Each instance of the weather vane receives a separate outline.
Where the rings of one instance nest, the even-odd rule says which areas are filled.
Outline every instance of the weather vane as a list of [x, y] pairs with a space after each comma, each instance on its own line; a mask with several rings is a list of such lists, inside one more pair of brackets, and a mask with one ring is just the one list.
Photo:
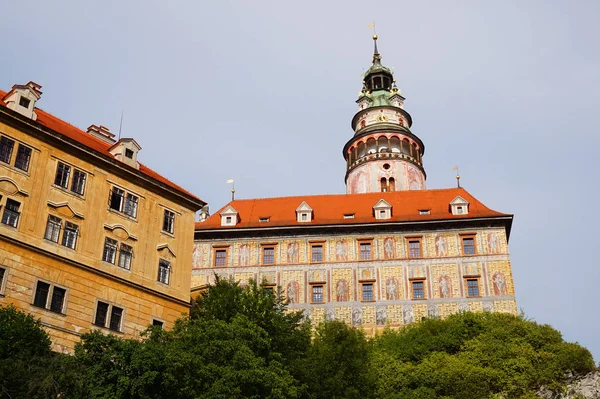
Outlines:
[[460, 180], [459, 169], [458, 165], [454, 167], [453, 170], [457, 172], [456, 173], [457, 186], [458, 188], [462, 187], [460, 185]]

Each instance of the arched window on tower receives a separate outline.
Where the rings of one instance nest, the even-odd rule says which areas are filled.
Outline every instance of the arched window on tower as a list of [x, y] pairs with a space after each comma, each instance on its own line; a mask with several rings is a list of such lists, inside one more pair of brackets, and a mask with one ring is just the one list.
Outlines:
[[382, 177], [380, 181], [381, 188], [381, 192], [386, 192], [388, 191], [387, 184], [387, 179], [384, 177]]
[[380, 136], [377, 143], [378, 145], [378, 152], [382, 153], [389, 152], [388, 147], [387, 149], [388, 145], [387, 137], [385, 136]]
[[418, 151], [417, 147], [415, 143], [412, 144], [412, 149], [411, 154], [414, 159], [418, 159]]
[[367, 154], [375, 154], [376, 152], [376, 140], [373, 138], [369, 138], [367, 141]]
[[391, 152], [395, 153], [399, 153], [400, 151], [400, 141], [398, 137], [397, 136], [393, 136], [390, 141], [391, 143]]
[[358, 145], [358, 157], [359, 159], [365, 156], [365, 146], [364, 142], [360, 142]]
[[389, 191], [392, 191], [390, 192], [396, 191], [395, 188], [395, 179], [392, 177], [390, 177], [389, 180]]
[[402, 153], [409, 155], [410, 153], [410, 143], [408, 139], [404, 138], [402, 141]]

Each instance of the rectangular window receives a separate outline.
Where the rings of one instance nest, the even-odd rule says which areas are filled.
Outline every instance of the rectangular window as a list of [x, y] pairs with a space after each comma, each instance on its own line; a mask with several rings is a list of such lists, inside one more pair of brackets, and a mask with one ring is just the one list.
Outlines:
[[365, 301], [374, 301], [373, 284], [371, 283], [364, 283], [366, 284], [362, 284], [362, 300]]
[[63, 234], [62, 241], [62, 245], [71, 249], [75, 249], [77, 239], [78, 235], [78, 226], [69, 222], [65, 222], [65, 228]]
[[263, 247], [263, 264], [266, 265], [271, 265], [275, 263], [274, 255], [275, 253], [274, 247]]
[[158, 281], [165, 284], [169, 284], [170, 271], [171, 265], [168, 261], [160, 259], [159, 261], [158, 272]]
[[467, 286], [467, 296], [470, 297], [479, 297], [479, 283], [478, 279], [473, 278], [473, 279], [470, 278], [466, 280]]
[[118, 266], [127, 270], [130, 270], [131, 266], [133, 248], [132, 247], [125, 244], [120, 244], [119, 253], [119, 257]]
[[311, 250], [311, 258], [312, 262], [322, 262], [323, 260], [323, 246], [321, 245], [312, 245]]
[[421, 240], [419, 239], [413, 239], [408, 241], [409, 245], [409, 258], [421, 258]]
[[216, 250], [215, 253], [215, 266], [226, 266], [227, 264], [227, 250], [222, 249], [224, 250]]
[[115, 306], [112, 306], [111, 308], [109, 328], [110, 330], [118, 332], [121, 330], [121, 324], [123, 313], [123, 309]]
[[28, 171], [29, 166], [32, 152], [31, 148], [25, 146], [21, 144], [19, 145], [15, 162], [15, 167], [24, 171]]
[[38, 307], [45, 308], [50, 290], [50, 284], [38, 280], [34, 297], [33, 305]]
[[127, 192], [125, 199], [123, 213], [134, 218], [136, 218], [137, 217], [137, 213], [138, 197], [132, 194], [128, 193]]
[[71, 191], [77, 194], [82, 195], [84, 194], [85, 185], [87, 174], [84, 172], [76, 169], [73, 174], [73, 178], [71, 184]]
[[157, 326], [158, 327], [163, 328], [164, 323], [162, 321], [155, 319], [153, 319], [152, 324], [153, 326]]
[[55, 177], [54, 184], [61, 187], [66, 188], [68, 187], [68, 183], [70, 174], [70, 171], [71, 167], [61, 162], [58, 162], [56, 173]]
[[103, 253], [103, 258], [102, 256], [103, 261], [114, 264], [115, 262], [116, 255], [117, 249], [117, 241], [106, 237], [105, 241]]
[[6, 274], [6, 269], [1, 267], [0, 268], [0, 294], [1, 296], [4, 292], [4, 281]]
[[323, 289], [323, 285], [312, 285], [312, 293], [311, 302], [314, 303], [323, 303], [324, 301]]
[[121, 212], [122, 210], [122, 206], [125, 192], [117, 187], [113, 187], [110, 194], [109, 203], [109, 207], [114, 210]]
[[58, 243], [61, 227], [61, 219], [53, 215], [49, 215], [48, 218], [45, 234], [44, 238], [53, 242]]
[[6, 163], [10, 163], [11, 158], [14, 145], [14, 141], [5, 137], [1, 137], [0, 140], [0, 161]]
[[344, 214], [344, 219], [354, 219], [355, 215], [356, 214]]
[[169, 233], [173, 234], [174, 230], [174, 225], [175, 213], [168, 210], [164, 210], [163, 223], [163, 225], [162, 230]]
[[19, 206], [20, 208], [20, 203], [11, 199], [7, 199], [6, 205], [2, 217], [2, 223], [13, 227], [17, 227], [19, 216], [20, 218]]
[[425, 292], [424, 281], [413, 281], [412, 284], [412, 298], [415, 299], [425, 299]]
[[360, 243], [360, 260], [370, 260], [372, 259], [371, 250], [371, 243]]
[[31, 101], [31, 100], [25, 97], [21, 96], [19, 100], [19, 105], [23, 107], [28, 109], [30, 105]]
[[134, 152], [130, 149], [126, 148], [125, 151], [125, 156], [128, 158], [132, 159], [134, 154]]
[[269, 222], [270, 218], [268, 217], [264, 217], [266, 218], [259, 218], [259, 222], [262, 223], [264, 223]]
[[419, 214], [422, 215], [428, 215], [430, 214], [430, 210], [419, 210]]
[[50, 304], [50, 311], [57, 313], [64, 313], [63, 309], [64, 305], [64, 302], [66, 294], [66, 290], [62, 288], [57, 287], [53, 287], [52, 294], [52, 298]]
[[98, 301], [97, 306], [96, 313], [94, 323], [96, 326], [105, 327], [106, 325], [107, 315], [108, 317], [109, 304], [102, 302]]
[[476, 253], [475, 248], [475, 237], [473, 236], [466, 236], [462, 237], [462, 244], [463, 254], [466, 255], [473, 255]]

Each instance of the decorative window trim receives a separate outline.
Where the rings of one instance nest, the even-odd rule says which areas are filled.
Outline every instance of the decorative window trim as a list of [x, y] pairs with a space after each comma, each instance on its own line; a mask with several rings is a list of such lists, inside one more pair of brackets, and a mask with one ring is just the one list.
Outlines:
[[[327, 302], [327, 298], [326, 283], [322, 282], [311, 282], [309, 283], [310, 291], [310, 303], [313, 304], [320, 304], [325, 303]], [[321, 291], [320, 293], [322, 300], [320, 301], [314, 301], [314, 290], [313, 292], [314, 287], [321, 287]]]
[[[157, 282], [162, 283], [160, 284], [170, 285], [170, 276], [172, 273], [172, 262], [168, 260], [160, 258], [159, 257], [158, 268]], [[166, 268], [166, 272], [162, 271]]]
[[[96, 327], [109, 330], [113, 332], [122, 334], [123, 332], [124, 321], [126, 317], [127, 310], [124, 306], [118, 305], [112, 302], [101, 299], [96, 298], [95, 303], [92, 325]], [[99, 305], [101, 303], [108, 305], [107, 310], [105, 317], [104, 324], [96, 324], [97, 320]], [[121, 310], [119, 325], [117, 329], [111, 328], [112, 323], [113, 311], [113, 307]]]
[[[309, 242], [310, 246], [310, 262], [308, 263], [324, 263], [325, 261], [325, 253], [326, 255], [325, 246], [325, 242]], [[316, 247], [320, 247], [321, 249], [321, 254], [320, 252], [321, 260], [314, 261], [314, 255], [313, 248], [315, 248]]]
[[[412, 300], [425, 300], [428, 298], [427, 291], [426, 278], [409, 278], [411, 297]], [[416, 298], [415, 295], [414, 283], [422, 283], [423, 289], [423, 298]]]
[[[377, 301], [376, 288], [376, 284], [375, 280], [365, 280], [364, 282], [360, 282], [360, 288], [361, 302], [375, 302]], [[370, 285], [371, 287], [371, 292], [372, 298], [370, 299], [365, 299], [365, 295], [364, 287]]]
[[[409, 259], [420, 259], [424, 258], [423, 249], [423, 236], [406, 236], [405, 239], [407, 252], [406, 252], [408, 260]], [[411, 256], [411, 250], [410, 245], [411, 241], [413, 242], [418, 240], [419, 244], [419, 256]]]
[[[265, 244], [260, 244], [261, 252], [260, 257], [261, 255], [261, 265], [275, 265], [277, 260], [277, 244], [275, 243], [263, 243]], [[268, 263], [265, 262], [265, 251], [271, 249], [272, 251], [272, 262]]]
[[[482, 293], [481, 291], [482, 287], [481, 282], [481, 276], [479, 275], [465, 275], [464, 274], [463, 279], [465, 290], [465, 296], [468, 298], [480, 298], [482, 297]], [[476, 279], [477, 283], [477, 294], [479, 295], [470, 295], [469, 293], [469, 289], [468, 282]]]
[[[84, 215], [78, 212], [74, 209], [71, 206], [67, 201], [62, 201], [64, 202], [56, 203], [48, 200], [47, 205], [56, 210], [60, 208], [65, 207], [69, 209], [69, 210], [73, 215], [73, 217], [83, 220], [84, 219]], [[65, 217], [65, 214], [61, 216]]]
[[[461, 250], [461, 255], [464, 256], [474, 256], [478, 255], [477, 244], [477, 234], [475, 233], [459, 233]], [[465, 250], [465, 242], [464, 244], [465, 239], [472, 239], [473, 241], [473, 253], [466, 253]]]
[[[213, 249], [213, 259], [212, 263], [213, 267], [228, 267], [229, 263], [229, 251], [230, 247], [228, 246], [222, 247], [224, 246], [214, 246]], [[217, 262], [217, 253], [220, 251], [224, 251], [225, 255], [223, 258], [224, 260], [224, 264], [222, 265], [218, 265]]]
[[[361, 239], [357, 239], [357, 245], [358, 261], [370, 261], [376, 258], [374, 255], [374, 251], [373, 238], [359, 238]], [[366, 244], [370, 245], [369, 246], [369, 255], [368, 259], [367, 257], [363, 258], [363, 256], [362, 245]]]
[[119, 229], [123, 230], [127, 235], [127, 238], [124, 240], [128, 240], [130, 239], [135, 241], [139, 241], [138, 240], [137, 236], [132, 235], [126, 227], [122, 225], [118, 224], [109, 225], [104, 223], [103, 227], [107, 230], [111, 231], [114, 235], [114, 230]]
[[[65, 286], [53, 283], [49, 281], [44, 279], [36, 278], [35, 280], [33, 292], [31, 305], [39, 309], [41, 309], [57, 314], [61, 315], [66, 316], [66, 311], [68, 300], [69, 293], [69, 289]], [[48, 290], [45, 296], [46, 296], [45, 301], [43, 305], [34, 303], [36, 302], [39, 285], [40, 283], [48, 285]], [[54, 295], [56, 288], [64, 291], [60, 308], [60, 312], [52, 309], [53, 305]]]

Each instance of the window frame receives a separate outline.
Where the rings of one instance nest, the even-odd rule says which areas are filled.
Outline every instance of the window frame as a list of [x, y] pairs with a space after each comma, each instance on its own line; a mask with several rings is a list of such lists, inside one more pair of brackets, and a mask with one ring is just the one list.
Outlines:
[[[373, 240], [371, 239], [359, 239], [358, 241], [357, 239], [358, 249], [358, 260], [363, 261], [369, 261], [374, 259], [373, 252]], [[368, 250], [363, 250], [363, 246], [365, 246], [368, 245]]]
[[[375, 282], [373, 281], [370, 281], [366, 282], [362, 282], [361, 285], [361, 302], [374, 302], [376, 301]], [[365, 291], [365, 288], [370, 286], [371, 287], [370, 292], [371, 296], [371, 298], [369, 299], [365, 299], [365, 293], [369, 292], [369, 291]]]
[[[414, 279], [409, 279], [411, 288], [411, 299], [414, 300], [426, 300], [427, 296], [426, 279], [422, 278], [416, 278]], [[422, 292], [422, 298], [417, 298], [415, 295], [415, 284], [422, 284], [422, 288], [420, 289]]]
[[6, 296], [5, 295], [5, 291], [6, 283], [8, 279], [9, 271], [10, 270], [8, 267], [1, 265], [0, 268], [0, 297]]
[[[478, 276], [463, 276], [465, 289], [466, 297], [469, 298], [481, 298], [481, 280], [480, 276], [476, 275]], [[473, 282], [471, 281], [475, 281], [476, 285], [475, 289], [477, 290], [477, 295], [471, 295], [470, 292], [469, 282]]]
[[[126, 244], [119, 242], [117, 251], [118, 253], [118, 258], [116, 262], [116, 264], [119, 268], [130, 271], [133, 259], [133, 247], [127, 244]], [[127, 267], [123, 266], [122, 263], [121, 259], [128, 259]], [[129, 253], [128, 258], [127, 258], [122, 254], [125, 253]], [[124, 250], [123, 246], [129, 249], [129, 251]]]
[[169, 234], [174, 234], [175, 214], [175, 212], [164, 208], [163, 217], [162, 232], [165, 232]]
[[[275, 245], [269, 244], [263, 244], [262, 246], [261, 244], [261, 249], [262, 265], [275, 265]], [[267, 254], [266, 251], [271, 251], [271, 254]], [[267, 258], [268, 255], [268, 260]], [[266, 261], [269, 260], [271, 261]]]
[[[310, 284], [310, 303], [313, 304], [321, 304], [327, 302], [325, 301], [326, 297], [325, 284], [323, 283], [317, 283], [313, 284]], [[315, 295], [320, 295], [321, 299], [321, 301], [315, 301]], [[314, 292], [315, 288], [320, 288], [320, 292]]]
[[[312, 243], [310, 244], [311, 250], [311, 254], [310, 263], [323, 263], [324, 261], [324, 256], [325, 252], [324, 243], [320, 242], [318, 243]], [[321, 260], [315, 260], [316, 255], [321, 258], [319, 259]], [[320, 253], [319, 251], [315, 252], [315, 249], [320, 249]]]
[[[36, 279], [33, 293], [31, 305], [37, 308], [46, 310], [56, 314], [66, 315], [66, 308], [68, 300], [68, 290], [66, 287], [56, 284], [50, 282], [42, 279]], [[38, 300], [38, 294], [41, 284], [48, 285], [47, 292], [45, 293], [44, 304], [36, 303]], [[54, 310], [54, 304], [56, 293], [61, 291], [63, 292], [60, 305], [60, 311]]]
[[[133, 220], [137, 220], [137, 216], [140, 203], [140, 196], [115, 185], [113, 185], [110, 191], [109, 189], [108, 206], [109, 210], [115, 212]], [[118, 205], [116, 208], [117, 202], [118, 199]]]
[[[478, 254], [477, 247], [476, 233], [461, 233], [460, 235], [459, 233], [461, 245], [461, 252], [463, 256], [473, 256]], [[473, 252], [468, 254], [465, 250], [465, 240], [472, 240], [473, 244], [472, 243], [472, 248]], [[471, 247], [471, 245], [468, 246]]]
[[82, 196], [84, 195], [87, 181], [87, 173], [79, 169], [74, 168], [70, 184], [70, 191], [75, 194]]
[[[105, 239], [103, 247], [102, 257], [102, 261], [114, 265], [116, 261], [117, 254], [119, 247], [119, 241], [109, 237], [105, 237]], [[106, 259], [105, 255], [107, 252], [106, 250], [108, 241], [113, 241], [114, 243], [114, 250], [112, 258], [112, 261]]]
[[[2, 215], [0, 222], [5, 225], [14, 228], [18, 228], [18, 224], [20, 219], [21, 212], [19, 210], [22, 204], [22, 203], [11, 198], [7, 197]], [[9, 201], [13, 202], [13, 203], [17, 204], [16, 210], [9, 208]], [[14, 223], [10, 222], [14, 216]]]
[[[227, 247], [218, 247], [213, 249], [213, 266], [216, 267], [226, 267], [228, 266], [228, 262], [229, 248]], [[223, 264], [219, 264], [218, 259], [223, 259]], [[218, 255], [222, 253], [225, 255], [221, 256]]]
[[[93, 318], [92, 325], [101, 328], [107, 329], [114, 332], [119, 333], [123, 333], [123, 327], [126, 314], [126, 309], [121, 306], [117, 306], [110, 302], [102, 300], [97, 299]], [[98, 312], [100, 304], [106, 305], [106, 312], [104, 316], [104, 321], [102, 324], [98, 323]], [[113, 324], [113, 317], [114, 313], [113, 311], [116, 307], [120, 312], [118, 326], [116, 329], [112, 328]]]
[[[172, 264], [170, 261], [160, 258], [159, 257], [158, 268], [158, 272], [157, 281], [163, 284], [168, 285], [170, 284], [170, 276], [172, 268]], [[162, 275], [163, 279], [160, 279]]]
[[[33, 150], [32, 148], [21, 143], [19, 143], [16, 156], [15, 155], [14, 167], [24, 172], [28, 172], [31, 164], [31, 159], [33, 154]], [[22, 167], [23, 165], [18, 166], [18, 163], [22, 162], [21, 160], [23, 157], [22, 149], [27, 154], [26, 157], [26, 163], [25, 167]]]
[[[419, 237], [413, 236], [415, 237], [406, 237], [407, 253], [408, 260], [409, 259], [420, 259], [424, 258], [423, 253], [422, 236], [417, 236]], [[411, 243], [415, 242], [419, 243], [418, 244], [418, 252], [419, 250], [418, 256], [413, 256], [413, 250], [411, 247]]]
[[[52, 214], [48, 214], [47, 222], [44, 234], [44, 239], [54, 243], [58, 243], [60, 239], [60, 235], [62, 228], [62, 219]], [[50, 230], [51, 224], [52, 226], [52, 230]], [[56, 236], [54, 241], [54, 233]], [[51, 219], [55, 219], [52, 222]]]
[[0, 162], [10, 165], [11, 160], [12, 156], [14, 150], [15, 140], [12, 139], [6, 136], [0, 136]]
[[[62, 234], [61, 245], [67, 248], [75, 250], [76, 248], [79, 235], [79, 225], [65, 220], [65, 225]], [[69, 237], [72, 237], [72, 245], [67, 245]]]

